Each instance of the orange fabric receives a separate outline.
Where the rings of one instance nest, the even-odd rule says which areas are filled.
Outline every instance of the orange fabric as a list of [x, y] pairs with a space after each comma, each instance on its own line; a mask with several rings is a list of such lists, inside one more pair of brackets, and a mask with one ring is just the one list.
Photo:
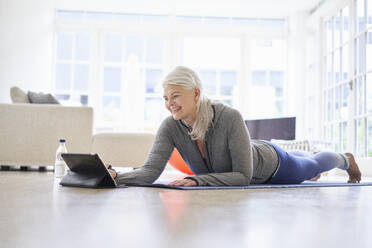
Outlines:
[[184, 161], [181, 156], [177, 149], [175, 147], [174, 150], [169, 160], [169, 162], [173, 167], [186, 174], [190, 175], [194, 175], [194, 174], [188, 166]]

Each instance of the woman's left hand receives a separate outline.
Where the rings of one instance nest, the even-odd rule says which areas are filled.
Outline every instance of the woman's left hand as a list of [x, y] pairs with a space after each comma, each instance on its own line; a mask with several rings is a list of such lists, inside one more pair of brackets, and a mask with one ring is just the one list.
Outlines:
[[169, 185], [172, 186], [197, 186], [197, 184], [194, 180], [190, 179], [183, 179], [181, 180], [176, 180], [170, 183]]

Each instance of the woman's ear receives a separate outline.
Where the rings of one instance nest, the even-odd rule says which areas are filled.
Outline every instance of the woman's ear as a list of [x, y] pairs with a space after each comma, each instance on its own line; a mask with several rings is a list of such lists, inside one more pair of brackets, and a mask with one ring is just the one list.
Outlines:
[[200, 90], [201, 89], [195, 88], [194, 92], [195, 100], [198, 101], [200, 97]]

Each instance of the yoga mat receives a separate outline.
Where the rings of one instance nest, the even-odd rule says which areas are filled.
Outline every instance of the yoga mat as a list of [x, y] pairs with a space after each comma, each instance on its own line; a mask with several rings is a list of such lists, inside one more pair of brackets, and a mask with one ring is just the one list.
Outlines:
[[246, 186], [195, 186], [191, 187], [179, 186], [170, 186], [166, 184], [159, 183], [151, 184], [131, 184], [126, 186], [146, 187], [165, 188], [169, 189], [184, 190], [215, 190], [238, 189], [256, 189], [279, 188], [295, 188], [318, 187], [343, 187], [366, 186], [372, 186], [372, 182], [350, 183], [338, 182], [328, 181], [330, 182], [322, 181], [306, 181], [300, 184], [254, 184]]

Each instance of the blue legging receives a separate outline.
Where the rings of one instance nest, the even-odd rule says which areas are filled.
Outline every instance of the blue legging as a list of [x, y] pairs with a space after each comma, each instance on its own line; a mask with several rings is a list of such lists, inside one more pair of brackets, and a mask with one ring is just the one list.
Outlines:
[[297, 184], [310, 179], [314, 177], [323, 172], [328, 171], [334, 168], [339, 168], [345, 170], [349, 167], [348, 160], [346, 156], [342, 154], [334, 152], [320, 152], [314, 155], [307, 152], [298, 151], [284, 152], [281, 148], [274, 144], [270, 143], [274, 148], [278, 154], [280, 163], [279, 168], [274, 177], [269, 180], [266, 184]]

